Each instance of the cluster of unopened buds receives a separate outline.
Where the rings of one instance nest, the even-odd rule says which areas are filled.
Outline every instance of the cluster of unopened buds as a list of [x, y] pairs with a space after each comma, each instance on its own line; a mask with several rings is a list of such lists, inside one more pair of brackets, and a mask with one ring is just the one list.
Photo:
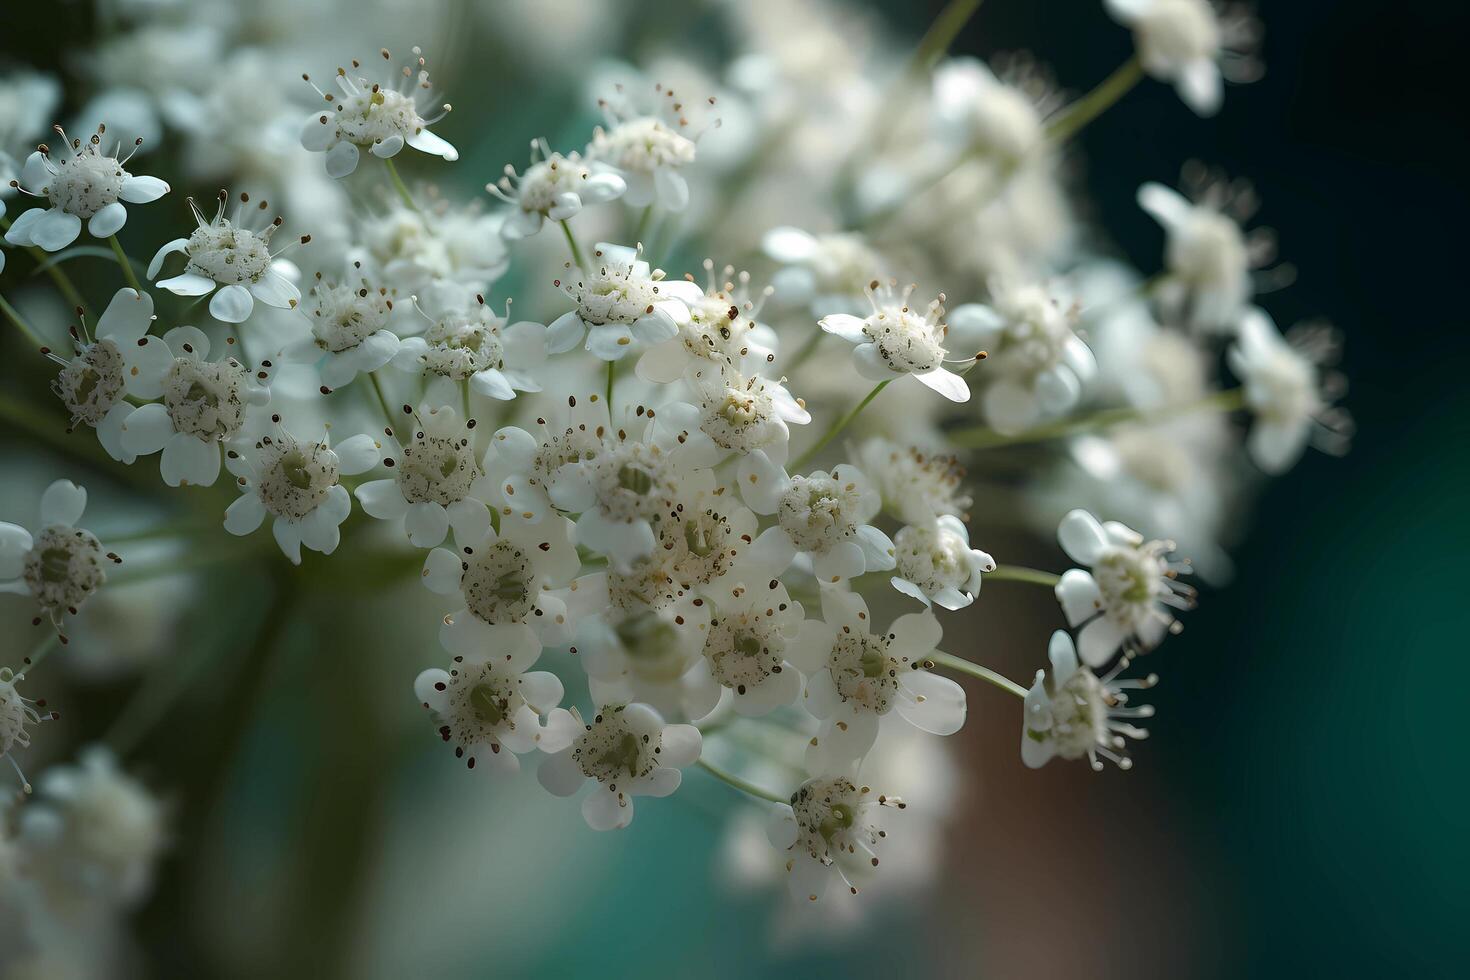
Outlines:
[[[582, 151], [562, 153], [536, 138], [529, 167], [492, 180], [500, 243], [511, 247], [555, 224], [568, 245], [556, 282], [563, 302], [537, 319], [516, 320], [448, 237], [461, 219], [416, 197], [393, 167], [404, 146], [452, 162], [456, 149], [429, 130], [450, 108], [435, 101], [421, 52], [398, 68], [389, 52], [339, 69], [299, 137], [334, 179], [379, 166], [397, 194], [395, 239], [435, 242], [412, 262], [364, 236], [347, 266], [300, 289], [301, 274], [275, 238], [284, 223], [265, 202], [220, 191], [212, 214], [188, 200], [195, 227], [157, 250], [142, 283], [118, 246], [126, 281], [92, 324], [79, 310], [68, 353], [55, 351], [57, 414], [124, 465], [157, 452], [163, 484], [196, 488], [231, 479], [239, 493], [221, 516], [230, 535], [256, 535], [264, 522], [287, 561], [336, 552], [356, 506], [422, 559], [422, 584], [449, 603], [438, 632], [444, 662], [417, 675], [412, 696], [463, 767], [505, 775], [534, 757], [539, 783], [558, 797], [584, 793], [581, 812], [594, 830], [628, 826], [638, 797], [668, 797], [696, 765], [770, 809], [770, 833], [797, 896], [816, 901], [834, 879], [853, 891], [877, 869], [890, 818], [907, 805], [866, 780], [865, 760], [898, 726], [947, 737], [964, 726], [968, 697], [952, 674], [984, 681], [1014, 697], [1021, 758], [1033, 768], [1056, 758], [1131, 766], [1127, 745], [1152, 710], [1129, 699], [1156, 679], [1130, 669], [1171, 634], [1196, 597], [1173, 543], [1073, 508], [1059, 524], [1059, 545], [1076, 566], [1058, 575], [999, 563], [972, 541], [959, 452], [1091, 431], [1085, 395], [1099, 368], [1085, 325], [1089, 309], [1050, 281], [1003, 276], [963, 303], [892, 280], [863, 236], [771, 228], [764, 246], [781, 267], [773, 291], [806, 329], [797, 350], [784, 350], [751, 277], [706, 261], [704, 277], [666, 275], [644, 239], [649, 216], [683, 212], [709, 119], [714, 99], [684, 100], [662, 85], [642, 108], [620, 90]], [[1227, 358], [1242, 385], [1205, 396], [1206, 407], [1254, 413], [1249, 448], [1263, 469], [1285, 469], [1311, 438], [1339, 431], [1317, 364], [1250, 307], [1250, 249], [1237, 223], [1211, 198], [1197, 203], [1152, 183], [1139, 196], [1170, 236], [1160, 301], [1233, 328]], [[31, 155], [16, 186], [46, 202], [9, 225], [8, 244], [56, 252], [87, 231], [114, 244], [129, 205], [157, 200], [170, 186], [129, 173], [101, 127], [92, 138]], [[87, 494], [63, 479], [44, 493], [39, 526], [0, 524], [0, 590], [30, 597], [42, 627], [60, 633], [120, 559], [80, 524]], [[985, 576], [1050, 585], [1065, 618], [1029, 688], [943, 648], [942, 618], [975, 603]], [[1110, 0], [1139, 40], [1137, 71], [1169, 81], [1202, 113], [1217, 108], [1225, 38], [1207, 3]], [[1018, 162], [1087, 118], [1028, 119], [1033, 103], [981, 68], [945, 75], [942, 106], [968, 107], [965, 92], [1005, 90], [1004, 118], [967, 120]], [[722, 731], [755, 716], [802, 739], [806, 777], [778, 786], [719, 765]], [[951, 445], [921, 448], [877, 437], [851, 442], [855, 421], [874, 402], [891, 414], [948, 412]], [[0, 670], [0, 753], [13, 758], [47, 710], [21, 694], [25, 673]], [[571, 219], [622, 200], [643, 216], [622, 242], [579, 243]], [[565, 679], [545, 667], [544, 650], [570, 651], [592, 697], [589, 707], [567, 705]], [[154, 312], [156, 291], [208, 299], [208, 330]], [[802, 397], [788, 386], [813, 364], [853, 396]], [[272, 396], [284, 368], [315, 372], [306, 398]], [[252, 329], [261, 304], [287, 312], [291, 336]], [[381, 419], [339, 433], [365, 403]], [[1158, 408], [1096, 423], [1157, 420]], [[904, 611], [875, 620], [869, 604]]]

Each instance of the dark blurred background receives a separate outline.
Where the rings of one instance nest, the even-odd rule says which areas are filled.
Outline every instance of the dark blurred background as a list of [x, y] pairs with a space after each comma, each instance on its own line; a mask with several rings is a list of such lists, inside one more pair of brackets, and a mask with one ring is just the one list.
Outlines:
[[[804, 954], [766, 953], [760, 940], [773, 909], [767, 896], [732, 900], [709, 884], [717, 843], [696, 811], [648, 806], [629, 835], [592, 840], [572, 813], [564, 852], [547, 854], [566, 899], [507, 920], [444, 906], [436, 880], [417, 880], [401, 899], [451, 942], [479, 929], [550, 933], [516, 958], [442, 958], [434, 968], [470, 975], [822, 975], [1173, 977], [1455, 975], [1470, 853], [1460, 733], [1470, 716], [1458, 692], [1458, 657], [1470, 616], [1457, 590], [1469, 534], [1462, 512], [1470, 467], [1463, 448], [1470, 403], [1460, 376], [1470, 343], [1461, 288], [1466, 208], [1463, 59], [1470, 14], [1462, 3], [1266, 2], [1265, 79], [1230, 91], [1218, 119], [1197, 120], [1166, 87], [1145, 82], [1080, 136], [1085, 187], [1116, 244], [1145, 272], [1159, 267], [1162, 235], [1133, 202], [1140, 180], [1172, 181], [1192, 156], [1254, 180], [1298, 281], [1266, 304], [1281, 324], [1326, 315], [1343, 331], [1357, 441], [1345, 460], [1312, 455], [1266, 490], [1237, 550], [1238, 580], [1205, 596], [1159, 664], [1158, 717], [1131, 773], [1056, 764], [1034, 773], [1020, 765], [1014, 706], [973, 687], [971, 723], [956, 743], [976, 779], [947, 838], [943, 893], [926, 908], [886, 915], [835, 947]], [[272, 639], [302, 656], [221, 666], [211, 684], [251, 696], [215, 702], [203, 695], [143, 746], [143, 765], [158, 786], [188, 770], [210, 815], [180, 805], [181, 844], [139, 926], [152, 972], [195, 976], [233, 955], [290, 976], [328, 946], [339, 969], [363, 954], [357, 936], [395, 927], [354, 905], [389, 827], [421, 836], [425, 852], [456, 845], [443, 825], [465, 815], [411, 809], [440, 747], [374, 729], [384, 707], [365, 694], [314, 714], [313, 685], [347, 683], [342, 672], [399, 671], [383, 657], [312, 666], [325, 627], [299, 623]], [[962, 54], [1031, 49], [1073, 91], [1086, 91], [1129, 55], [1132, 43], [1093, 0], [989, 0], [954, 46]], [[996, 582], [972, 615], [978, 652], [1019, 678], [1038, 662], [1034, 623], [1061, 621], [1046, 591]], [[525, 784], [482, 814], [485, 852], [464, 857], [473, 878], [501, 875], [515, 837], [494, 830], [537, 821], [552, 807]], [[45, 26], [46, 12], [6, 5], [0, 52], [46, 67], [76, 38]], [[276, 951], [211, 948], [219, 924], [190, 906], [204, 887], [240, 914], [275, 924]], [[229, 744], [196, 742], [189, 726], [219, 702], [256, 715]], [[918, 35], [942, 3], [884, 3], [895, 29]], [[288, 572], [276, 582], [249, 583], [236, 597], [260, 610], [293, 586]], [[79, 706], [106, 719], [123, 691], [102, 687]], [[286, 908], [255, 909], [279, 875], [291, 877]], [[34, 451], [32, 436], [0, 432], [0, 449]], [[372, 625], [331, 642], [367, 651]], [[729, 805], [721, 787], [702, 787], [708, 799]]]

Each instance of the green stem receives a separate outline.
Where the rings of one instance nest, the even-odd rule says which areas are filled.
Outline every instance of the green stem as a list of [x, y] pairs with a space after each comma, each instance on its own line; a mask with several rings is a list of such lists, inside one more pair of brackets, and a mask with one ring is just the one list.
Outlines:
[[561, 220], [559, 222], [567, 242], [572, 259], [578, 268], [586, 273], [587, 269], [583, 253], [567, 220]]
[[5, 315], [20, 331], [24, 336], [39, 348], [44, 348], [46, 344], [34, 329], [5, 297], [0, 294], [0, 309]]
[[409, 209], [422, 216], [422, 212], [416, 203], [398, 172], [396, 166], [391, 158], [382, 158], [392, 182], [400, 198]]
[[704, 770], [734, 788], [753, 797], [774, 803], [781, 804], [789, 803], [789, 799], [763, 789], [714, 765], [701, 757], [697, 763]]
[[834, 424], [814, 445], [810, 447], [788, 467], [788, 472], [797, 472], [824, 448], [854, 420], [892, 380], [880, 381], [858, 405]]
[[60, 635], [51, 630], [47, 635], [31, 652], [23, 661], [23, 668], [21, 672], [28, 676], [43, 661], [60, 646]]
[[998, 580], [1023, 582], [1051, 587], [1055, 587], [1060, 580], [1060, 575], [1022, 566], [998, 564], [992, 571], [983, 573], [983, 578], [987, 580]]
[[390, 407], [376, 372], [369, 372], [368, 377], [379, 404], [384, 414], [388, 429], [396, 432], [395, 420], [396, 416]]
[[616, 361], [607, 361], [605, 400], [610, 419], [613, 411], [613, 394], [614, 390]]
[[914, 53], [910, 62], [909, 70], [911, 75], [930, 71], [944, 55], [959, 33], [977, 11], [983, 0], [950, 0], [931, 24]]
[[996, 672], [990, 669], [961, 658], [936, 650], [928, 656], [928, 660], [932, 661], [935, 665], [982, 680], [994, 686], [1024, 699], [1027, 693], [1027, 689]]
[[655, 205], [651, 202], [643, 210], [640, 216], [634, 232], [634, 246], [644, 244], [644, 239], [650, 226]]
[[140, 282], [132, 268], [131, 263], [124, 251], [116, 235], [109, 236], [109, 243], [127, 282], [130, 287], [139, 293], [143, 291]]
[[1006, 436], [986, 427], [963, 428], [950, 433], [952, 444], [960, 448], [987, 449], [1043, 442], [1132, 422], [1147, 423], [1164, 421], [1201, 411], [1233, 411], [1244, 406], [1244, 389], [1239, 387], [1215, 392], [1192, 403], [1151, 408], [1124, 407], [1104, 410], [1085, 417], [1062, 420]]
[[1055, 144], [1064, 143], [1127, 94], [1145, 76], [1138, 55], [1134, 54], [1094, 89], [1069, 105], [1047, 122], [1046, 137]]
[[811, 335], [798, 350], [783, 370], [789, 373], [793, 373], [815, 354], [826, 332], [819, 327], [811, 331]]

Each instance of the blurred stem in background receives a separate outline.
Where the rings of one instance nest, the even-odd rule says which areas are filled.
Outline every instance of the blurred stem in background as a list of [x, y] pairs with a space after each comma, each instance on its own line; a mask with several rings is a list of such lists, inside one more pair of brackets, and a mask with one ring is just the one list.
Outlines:
[[1126, 407], [1103, 410], [1087, 416], [1066, 419], [1010, 434], [1004, 434], [983, 426], [953, 430], [948, 434], [954, 445], [965, 448], [982, 449], [1042, 442], [1128, 423], [1151, 423], [1162, 422], [1199, 411], [1234, 411], [1245, 405], [1245, 389], [1238, 387], [1212, 393], [1195, 401], [1177, 405], [1150, 408]]
[[1048, 121], [1046, 133], [1049, 140], [1055, 144], [1064, 143], [1112, 106], [1135, 86], [1144, 76], [1140, 59], [1134, 54], [1094, 89], [1069, 105]]

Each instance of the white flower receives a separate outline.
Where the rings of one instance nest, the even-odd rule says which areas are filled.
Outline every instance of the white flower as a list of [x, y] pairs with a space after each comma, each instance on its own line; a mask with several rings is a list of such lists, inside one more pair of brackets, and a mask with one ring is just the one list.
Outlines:
[[642, 114], [624, 99], [620, 85], [617, 98], [598, 100], [608, 128], [597, 127], [587, 149], [587, 157], [621, 177], [625, 183], [624, 200], [633, 207], [645, 207], [656, 203], [668, 211], [683, 211], [690, 201], [688, 184], [680, 170], [694, 162], [700, 132], [689, 136], [689, 123], [684, 106], [672, 91], [659, 84], [654, 86], [659, 102], [652, 113]]
[[691, 590], [714, 584], [736, 568], [758, 529], [759, 519], [720, 483], [709, 469], [686, 471], [675, 488], [674, 495], [654, 524], [655, 537], [654, 560], [657, 574], [669, 584]]
[[1004, 166], [1013, 166], [1025, 160], [1041, 144], [1045, 135], [1041, 111], [1034, 93], [1002, 80], [981, 60], [966, 57], [948, 59], [935, 69], [933, 80], [936, 119], [940, 127], [938, 137], [948, 140], [959, 134], [969, 149], [994, 159]]
[[807, 749], [807, 765], [810, 772], [834, 771], [866, 755], [877, 737], [881, 717], [893, 711], [914, 727], [938, 735], [951, 735], [962, 727], [966, 714], [965, 693], [959, 685], [924, 668], [925, 659], [934, 652], [943, 634], [932, 611], [901, 616], [884, 633], [874, 633], [866, 602], [858, 594], [825, 587], [821, 591], [823, 620], [806, 620], [789, 651], [792, 661], [807, 677], [804, 706], [823, 722]]
[[717, 279], [712, 259], [705, 259], [707, 283], [702, 296], [688, 305], [689, 316], [679, 327], [678, 335], [649, 348], [638, 361], [637, 370], [639, 377], [654, 383], [662, 384], [681, 380], [692, 369], [708, 369], [727, 364], [746, 374], [753, 374], [774, 361], [777, 338], [774, 330], [756, 320], [764, 300], [772, 291], [769, 286], [752, 300], [749, 274], [741, 271], [734, 282], [730, 278], [736, 270], [731, 266], [724, 267]]
[[[405, 145], [452, 162], [458, 159], [457, 149], [427, 129], [450, 111], [450, 105], [434, 106], [429, 79], [420, 47], [413, 47], [414, 61], [396, 70], [391, 67], [391, 53], [385, 48], [378, 52], [387, 66], [380, 65], [382, 80], [352, 75], [339, 66], [334, 77], [340, 97], [313, 86], [329, 106], [305, 121], [300, 144], [309, 151], [324, 152], [326, 173], [333, 178], [346, 177], [356, 169], [362, 148], [383, 159], [395, 156]], [[364, 68], [356, 58], [351, 63], [353, 73]], [[423, 113], [438, 109], [438, 113], [427, 119]]]
[[1079, 403], [1084, 385], [1097, 373], [1093, 353], [1073, 330], [1074, 313], [1063, 310], [1043, 285], [992, 284], [991, 305], [967, 304], [954, 310], [950, 317], [951, 333], [962, 336], [967, 346], [987, 351], [985, 374], [989, 381], [981, 401], [987, 423], [1001, 433], [1018, 433], [1044, 419], [1064, 415]]
[[623, 178], [614, 173], [595, 173], [575, 151], [565, 156], [551, 151], [544, 138], [531, 142], [531, 164], [524, 174], [517, 175], [513, 167], [506, 164], [504, 175], [497, 182], [486, 185], [486, 190], [513, 207], [500, 231], [507, 240], [517, 240], [537, 234], [546, 220], [563, 221], [570, 219], [588, 206], [605, 203], [621, 197], [627, 187]]
[[437, 283], [457, 284], [484, 295], [509, 267], [508, 251], [501, 235], [504, 215], [485, 211], [478, 201], [458, 207], [441, 198], [429, 198], [421, 204], [422, 210], [412, 209], [395, 197], [388, 200], [382, 213], [366, 215], [358, 224], [356, 238], [362, 248], [353, 254], [361, 259], [374, 277], [400, 293], [426, 295]]
[[536, 435], [517, 427], [506, 427], [496, 432], [484, 457], [485, 468], [495, 479], [502, 495], [503, 514], [516, 515], [535, 524], [554, 509], [550, 492], [566, 476], [574, 479], [578, 464], [592, 461], [604, 452], [603, 439], [611, 432], [607, 408], [599, 394], [581, 397], [571, 396], [537, 419]]
[[1137, 193], [1138, 204], [1162, 226], [1166, 234], [1165, 260], [1168, 276], [1158, 293], [1166, 309], [1177, 312], [1180, 320], [1193, 328], [1214, 332], [1227, 332], [1234, 326], [1256, 289], [1251, 269], [1267, 264], [1274, 254], [1274, 242], [1268, 231], [1257, 230], [1248, 237], [1240, 224], [1254, 213], [1259, 203], [1248, 184], [1228, 182], [1195, 164], [1185, 168], [1185, 182], [1196, 199], [1193, 203], [1183, 195], [1157, 182], [1143, 184]]
[[283, 553], [295, 564], [301, 563], [301, 546], [330, 555], [340, 543], [340, 526], [350, 513], [352, 499], [338, 477], [366, 472], [380, 461], [381, 448], [371, 435], [354, 435], [331, 449], [325, 436], [320, 441], [302, 443], [280, 427], [275, 435], [263, 436], [248, 453], [227, 451], [226, 465], [235, 476], [242, 495], [226, 510], [224, 525], [231, 534], [246, 535], [257, 529], [268, 513], [273, 516], [272, 532]]
[[701, 653], [711, 614], [710, 604], [697, 594], [686, 592], [660, 574], [660, 565], [655, 559], [627, 574], [611, 570], [581, 577], [568, 595], [568, 613], [576, 629], [574, 648], [588, 677], [591, 696], [596, 703], [642, 702], [669, 717], [700, 719], [709, 715], [719, 703], [723, 691]]
[[1172, 83], [1183, 101], [1200, 116], [1211, 116], [1218, 111], [1222, 102], [1222, 72], [1232, 81], [1251, 81], [1259, 77], [1262, 69], [1249, 52], [1259, 41], [1259, 24], [1239, 7], [1223, 8], [1207, 0], [1103, 0], [1113, 19], [1133, 30], [1138, 56], [1145, 71], [1159, 80]]
[[596, 781], [596, 788], [583, 800], [582, 813], [593, 830], [607, 830], [626, 827], [633, 819], [633, 798], [637, 796], [669, 796], [681, 784], [681, 768], [694, 764], [701, 754], [701, 737], [698, 729], [686, 724], [664, 724], [658, 713], [646, 705], [636, 703], [623, 706], [605, 706], [568, 749], [549, 755], [539, 766], [537, 777], [545, 789], [558, 796], [569, 796], [577, 792], [588, 778]]
[[1064, 631], [1054, 631], [1049, 646], [1051, 675], [1040, 669], [1025, 699], [1021, 751], [1023, 762], [1030, 768], [1040, 768], [1057, 755], [1070, 761], [1087, 756], [1093, 769], [1100, 772], [1104, 766], [1099, 757], [1112, 761], [1122, 769], [1130, 769], [1133, 761], [1126, 755], [1125, 738], [1143, 739], [1148, 732], [1133, 725], [1132, 720], [1152, 717], [1152, 706], [1129, 707], [1127, 690], [1153, 687], [1157, 676], [1127, 681], [1114, 680], [1126, 664], [1123, 660], [1101, 679], [1085, 666], [1080, 666], [1071, 637]]
[[857, 458], [863, 472], [871, 475], [881, 496], [884, 508], [894, 517], [905, 524], [926, 525], [945, 515], [968, 519], [967, 511], [973, 502], [971, 497], [960, 490], [965, 471], [955, 456], [927, 452], [916, 447], [906, 447], [882, 438], [872, 438], [859, 445]]
[[[24, 673], [16, 674], [9, 667], [0, 668], [0, 758], [8, 759], [21, 781], [24, 792], [31, 793], [31, 788], [12, 753], [15, 748], [28, 748], [32, 742], [28, 728], [57, 717], [54, 712], [43, 713], [37, 710], [38, 702], [24, 697], [18, 691], [17, 684], [26, 678]], [[5, 547], [6, 529], [14, 526], [0, 523], [0, 549]], [[4, 551], [0, 550], [0, 562], [5, 560]], [[0, 877], [0, 885], [5, 884], [4, 879]], [[0, 846], [5, 843], [0, 838]]]
[[698, 396], [698, 404], [670, 402], [659, 409], [659, 427], [683, 435], [681, 442], [693, 465], [713, 466], [731, 453], [743, 455], [760, 449], [774, 464], [784, 464], [789, 455], [790, 423], [805, 424], [810, 423], [810, 415], [780, 382], [758, 376], [747, 377], [731, 366], [712, 365], [694, 372], [688, 380]]
[[302, 309], [310, 324], [310, 335], [286, 347], [281, 354], [285, 360], [317, 364], [324, 387], [331, 389], [344, 387], [361, 374], [371, 373], [391, 361], [400, 350], [400, 339], [387, 325], [394, 306], [394, 296], [386, 287], [374, 286], [364, 278], [355, 283], [334, 284], [323, 280], [319, 272]]
[[819, 317], [834, 313], [856, 313], [868, 306], [867, 293], [870, 283], [884, 278], [886, 264], [858, 234], [835, 233], [816, 236], [794, 227], [784, 226], [769, 230], [762, 239], [762, 247], [767, 256], [783, 265], [771, 281], [776, 298], [786, 305], [808, 304], [813, 314]]
[[[873, 312], [864, 318], [844, 313], [829, 314], [818, 321], [822, 329], [855, 344], [854, 362], [861, 376], [876, 381], [889, 381], [909, 375], [953, 402], [967, 402], [971, 393], [963, 379], [945, 368], [947, 351], [944, 344], [947, 328], [944, 322], [943, 294], [931, 302], [923, 314], [909, 307], [909, 298], [915, 286], [911, 285], [895, 296], [891, 284], [880, 287], [876, 281], [869, 286], [868, 293]], [[971, 363], [975, 357], [967, 356], [950, 363]]]
[[708, 591], [715, 608], [704, 640], [703, 653], [714, 681], [733, 692], [734, 711], [745, 716], [763, 715], [776, 708], [793, 703], [801, 691], [801, 676], [786, 656], [788, 647], [795, 642], [805, 617], [801, 604], [791, 599], [784, 585], [775, 578], [749, 585], [741, 583]]
[[808, 476], [790, 476], [758, 449], [741, 459], [738, 480], [743, 498], [757, 514], [776, 514], [777, 523], [761, 532], [746, 554], [751, 567], [764, 575], [778, 576], [788, 568], [799, 553], [810, 555], [813, 574], [825, 586], [868, 572], [894, 568], [893, 542], [870, 522], [880, 509], [880, 496], [861, 472], [849, 464], [840, 464], [829, 472], [817, 471]]
[[577, 306], [550, 324], [547, 335], [548, 353], [568, 352], [586, 335], [586, 349], [603, 361], [617, 361], [629, 353], [635, 340], [649, 346], [674, 339], [690, 316], [689, 305], [702, 302], [704, 294], [696, 284], [683, 280], [665, 280], [663, 269], [651, 270], [648, 263], [640, 258], [641, 250], [599, 242], [590, 259], [592, 268], [587, 273], [569, 264], [566, 270], [567, 279], [556, 282]]
[[393, 360], [394, 366], [433, 379], [429, 393], [444, 396], [446, 383], [451, 387], [467, 381], [474, 392], [502, 401], [514, 399], [517, 391], [536, 392], [542, 388], [535, 372], [546, 362], [546, 326], [528, 321], [509, 323], [509, 300], [505, 316], [497, 316], [478, 294], [471, 305], [452, 304], [453, 308], [436, 317], [425, 313], [431, 323], [424, 335], [403, 339]]
[[122, 561], [113, 553], [104, 553], [96, 535], [76, 526], [86, 506], [87, 491], [66, 480], [57, 480], [42, 495], [40, 511], [41, 527], [34, 535], [17, 525], [0, 521], [0, 592], [31, 596], [47, 619], [60, 630], [63, 613], [75, 615], [80, 605], [105, 582], [105, 563]]
[[1248, 449], [1255, 462], [1268, 473], [1282, 473], [1297, 461], [1309, 442], [1330, 453], [1344, 452], [1352, 429], [1351, 420], [1342, 409], [1329, 406], [1326, 394], [1339, 385], [1335, 378], [1323, 379], [1319, 365], [1336, 356], [1337, 341], [1329, 328], [1308, 326], [1294, 328], [1292, 335], [1284, 338], [1264, 311], [1252, 307], [1240, 322], [1237, 339], [1226, 354], [1230, 368], [1244, 383], [1246, 405], [1255, 415], [1255, 424], [1248, 439]]
[[899, 798], [877, 794], [851, 776], [820, 776], [804, 782], [787, 804], [777, 804], [766, 829], [769, 840], [778, 851], [791, 855], [786, 861], [789, 887], [793, 898], [815, 902], [824, 895], [835, 876], [855, 895], [860, 882], [879, 866], [878, 847], [887, 836], [884, 808], [904, 809], [905, 805]]
[[83, 422], [95, 429], [100, 443], [112, 458], [130, 465], [137, 457], [122, 446], [122, 425], [136, 408], [125, 397], [150, 398], [161, 394], [155, 383], [149, 382], [171, 363], [174, 355], [163, 339], [146, 335], [154, 319], [151, 295], [126, 288], [117, 291], [89, 337], [83, 317], [81, 335], [71, 334], [75, 355], [68, 360], [49, 350], [46, 354], [63, 368], [50, 387], [70, 412], [72, 429]]
[[954, 610], [964, 608], [972, 603], [981, 586], [981, 573], [995, 570], [994, 560], [985, 552], [970, 547], [968, 530], [958, 518], [943, 514], [932, 524], [910, 525], [901, 528], [893, 540], [897, 574], [890, 581], [898, 591], [920, 600], [927, 606], [932, 602], [946, 609]]
[[61, 98], [61, 86], [53, 76], [26, 69], [9, 72], [0, 82], [0, 208], [4, 208], [2, 200], [13, 192], [10, 181], [20, 177], [20, 165], [12, 155], [35, 147], [34, 139], [43, 133]]
[[454, 663], [448, 671], [434, 667], [420, 673], [413, 684], [416, 698], [441, 721], [437, 731], [469, 769], [488, 769], [508, 774], [519, 770], [518, 755], [534, 751], [559, 752], [568, 748], [581, 727], [571, 712], [558, 707], [564, 693], [562, 682], [554, 673], [529, 670], [540, 654], [541, 644], [525, 626], [504, 625], [488, 628], [475, 644], [453, 647]]
[[[250, 196], [242, 193], [232, 218], [224, 217], [227, 193], [220, 191], [215, 217], [206, 219], [191, 197], [188, 203], [198, 225], [188, 238], [175, 239], [161, 247], [150, 262], [146, 277], [156, 279], [168, 254], [181, 251], [188, 258], [184, 273], [158, 282], [158, 286], [183, 297], [205, 296], [220, 287], [210, 301], [209, 311], [216, 319], [229, 323], [243, 323], [251, 314], [256, 300], [279, 309], [294, 309], [301, 297], [295, 282], [300, 275], [293, 263], [277, 257], [286, 249], [270, 252], [270, 241], [283, 222], [280, 216], [258, 228], [253, 223], [265, 215], [269, 202], [262, 200], [252, 211], [245, 211]], [[302, 245], [310, 241], [310, 235], [299, 238]]]
[[1169, 631], [1178, 629], [1175, 618], [1167, 609], [1188, 609], [1193, 605], [1194, 589], [1177, 581], [1177, 575], [1190, 569], [1187, 563], [1170, 561], [1166, 556], [1175, 549], [1172, 541], [1145, 541], [1139, 533], [1117, 522], [1101, 523], [1087, 511], [1073, 510], [1062, 519], [1058, 531], [1059, 542], [1069, 557], [1092, 570], [1072, 569], [1063, 574], [1054, 591], [1071, 627], [1085, 623], [1077, 639], [1082, 660], [1091, 668], [1107, 664], [1130, 639], [1138, 652], [1147, 652], [1157, 645]]
[[490, 503], [495, 485], [486, 475], [477, 456], [473, 433], [475, 419], [462, 420], [451, 406], [429, 409], [426, 405], [415, 416], [412, 437], [395, 452], [391, 446], [384, 451], [383, 464], [393, 469], [394, 478], [365, 482], [354, 492], [369, 516], [390, 521], [402, 521], [411, 545], [428, 549], [440, 544], [451, 526], [457, 543], [462, 546], [479, 543], [490, 526]]
[[462, 607], [445, 617], [440, 637], [448, 650], [487, 641], [490, 627], [527, 624], [543, 645], [560, 646], [571, 636], [565, 597], [559, 590], [571, 583], [580, 568], [570, 521], [555, 514], [533, 525], [510, 515], [502, 517], [498, 531], [486, 524], [479, 538], [461, 537], [458, 551], [437, 546], [425, 558], [422, 575], [425, 586], [436, 594], [457, 596]]
[[31, 852], [44, 851], [56, 856], [54, 862], [48, 861], [47, 875], [59, 875], [78, 895], [93, 899], [101, 896], [113, 902], [132, 903], [147, 895], [155, 863], [167, 844], [164, 806], [144, 785], [120, 770], [111, 751], [97, 744], [81, 751], [77, 765], [50, 768], [38, 780], [39, 799], [22, 816], [22, 841]]
[[161, 340], [172, 356], [153, 355], [140, 369], [136, 383], [145, 397], [161, 397], [163, 401], [146, 404], [129, 413], [120, 425], [121, 449], [137, 457], [162, 451], [160, 473], [169, 486], [211, 486], [219, 475], [222, 446], [234, 440], [244, 428], [249, 407], [268, 404], [271, 392], [259, 381], [270, 376], [267, 364], [255, 375], [232, 356], [209, 362], [210, 341], [202, 331], [189, 325], [170, 329]]
[[12, 245], [37, 246], [53, 253], [70, 245], [80, 234], [83, 218], [92, 237], [109, 238], [122, 228], [128, 217], [123, 202], [137, 204], [153, 202], [169, 191], [169, 185], [158, 178], [132, 175], [123, 166], [132, 156], [118, 160], [117, 149], [105, 154], [100, 146], [105, 129], [101, 127], [85, 142], [68, 139], [58, 127], [57, 131], [67, 143], [69, 158], [55, 159], [46, 147], [29, 154], [17, 183], [26, 194], [47, 198], [49, 208], [33, 208], [18, 215], [4, 237]]

